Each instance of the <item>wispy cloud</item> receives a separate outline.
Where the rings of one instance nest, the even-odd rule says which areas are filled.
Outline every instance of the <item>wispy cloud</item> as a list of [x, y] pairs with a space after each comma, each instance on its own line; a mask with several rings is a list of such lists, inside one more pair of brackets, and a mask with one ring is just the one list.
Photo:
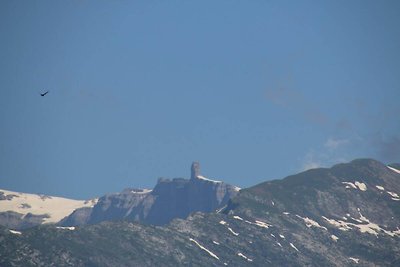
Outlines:
[[299, 90], [295, 90], [284, 87], [278, 87], [280, 88], [266, 90], [266, 99], [274, 104], [293, 111], [300, 115], [309, 122], [314, 123], [320, 125], [326, 125], [329, 121], [328, 117], [315, 103], [311, 101]]
[[320, 161], [316, 156], [315, 152], [311, 150], [305, 156], [303, 160], [301, 171], [305, 171], [305, 170], [317, 168], [322, 167], [322, 165]]
[[301, 169], [302, 171], [314, 168], [325, 167], [330, 167], [335, 164], [339, 163], [346, 162], [348, 157], [346, 147], [352, 144], [351, 143], [350, 139], [344, 139], [329, 137], [323, 144], [319, 146], [317, 150], [311, 149], [306, 153], [302, 160], [302, 165]]
[[372, 146], [373, 146], [378, 157], [385, 161], [390, 162], [400, 162], [400, 135], [397, 135], [385, 136], [381, 133], [377, 134], [372, 138], [370, 142]]
[[349, 140], [347, 139], [339, 139], [331, 138], [331, 137], [325, 142], [324, 147], [325, 147], [331, 150], [334, 150], [349, 143]]

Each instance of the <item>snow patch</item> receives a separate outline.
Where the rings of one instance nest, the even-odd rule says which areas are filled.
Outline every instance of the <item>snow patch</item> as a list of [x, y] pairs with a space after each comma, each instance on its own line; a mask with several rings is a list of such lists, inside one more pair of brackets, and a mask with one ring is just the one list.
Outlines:
[[389, 166], [387, 166], [389, 169], [399, 174], [400, 174], [400, 170], [397, 169]]
[[357, 258], [349, 257], [349, 259], [358, 264], [360, 260]]
[[336, 236], [332, 234], [331, 237], [332, 240], [336, 242], [338, 241], [336, 240], [340, 239]]
[[244, 220], [245, 222], [249, 224], [254, 225], [265, 228], [269, 228], [271, 225], [267, 223], [262, 221], [256, 220], [254, 224], [253, 222], [246, 220]]
[[237, 255], [245, 259], [250, 262], [254, 261], [243, 254], [242, 253], [238, 253]]
[[20, 235], [22, 234], [22, 232], [14, 230], [9, 229], [9, 232], [13, 234]]
[[336, 226], [339, 230], [346, 231], [351, 230], [354, 228], [358, 228], [358, 230], [362, 233], [367, 233], [372, 234], [376, 236], [378, 236], [378, 234], [382, 232], [392, 237], [396, 236], [400, 236], [400, 229], [397, 228], [397, 230], [391, 231], [385, 229], [381, 227], [377, 224], [370, 222], [370, 220], [361, 214], [360, 210], [359, 212], [360, 216], [360, 219], [354, 219], [361, 223], [359, 224], [358, 224], [347, 222], [340, 220], [336, 220], [327, 218], [324, 216], [322, 216], [326, 221], [332, 225]]
[[347, 185], [346, 188], [352, 188], [357, 189], [357, 186], [354, 184], [350, 182], [343, 182], [341, 183]]
[[255, 226], [256, 225], [260, 227], [267, 228], [268, 229], [271, 225], [268, 224], [264, 222], [256, 220], [255, 222]]
[[76, 228], [72, 226], [73, 227], [59, 227], [59, 226], [55, 228], [65, 230], [71, 230], [71, 231], [76, 229]]
[[367, 189], [367, 188], [366, 184], [361, 182], [355, 181], [355, 183], [349, 182], [343, 182], [341, 183], [347, 185], [344, 187], [349, 189], [350, 189], [350, 188], [362, 190], [360, 191], [366, 191]]
[[213, 180], [205, 177], [201, 175], [198, 175], [197, 178], [203, 180], [215, 183], [222, 183], [222, 181]]
[[376, 188], [382, 191], [384, 191], [385, 190], [383, 186], [376, 185]]
[[239, 234], [239, 233], [234, 232], [232, 229], [233, 228], [228, 227], [228, 230], [233, 234], [236, 236], [240, 235]]
[[307, 217], [305, 217], [305, 218], [298, 215], [296, 215], [296, 217], [301, 218], [305, 223], [308, 228], [313, 227], [321, 228], [322, 229], [327, 230], [327, 228], [322, 226], [317, 222]]
[[298, 253], [299, 251], [296, 246], [292, 243], [290, 243], [290, 246], [296, 250]]
[[227, 205], [225, 205], [221, 208], [216, 210], [216, 213], [219, 213], [227, 207]]
[[386, 192], [394, 198], [400, 198], [398, 194], [393, 192], [387, 191]]
[[228, 224], [224, 221], [222, 219], [219, 223], [219, 224], [224, 225]]
[[201, 245], [195, 240], [191, 238], [189, 240], [193, 242], [201, 249], [205, 251], [211, 256], [219, 260], [219, 257], [215, 254], [203, 246]]
[[283, 239], [285, 239], [285, 236], [280, 234], [278, 235]]
[[233, 216], [233, 218], [239, 220], [244, 221], [242, 220], [244, 219], [239, 216], [235, 216], [237, 215]]
[[367, 187], [365, 183], [360, 182], [356, 181], [355, 184], [359, 189], [359, 190], [364, 191], [368, 190], [367, 189]]
[[219, 245], [220, 245], [220, 243], [216, 241], [212, 241], [214, 244]]
[[283, 212], [284, 215], [289, 215], [291, 213], [287, 212]]
[[43, 219], [43, 223], [54, 223], [58, 222], [65, 217], [71, 214], [76, 209], [84, 207], [93, 207], [97, 203], [98, 199], [86, 200], [77, 200], [58, 197], [16, 192], [4, 190], [0, 189], [6, 196], [11, 195], [15, 196], [8, 200], [0, 201], [0, 212], [13, 211], [21, 214], [24, 216], [30, 213], [36, 215], [47, 215], [48, 217]]
[[152, 190], [150, 189], [134, 189], [136, 190], [132, 190], [129, 192], [136, 194], [146, 194], [152, 192]]

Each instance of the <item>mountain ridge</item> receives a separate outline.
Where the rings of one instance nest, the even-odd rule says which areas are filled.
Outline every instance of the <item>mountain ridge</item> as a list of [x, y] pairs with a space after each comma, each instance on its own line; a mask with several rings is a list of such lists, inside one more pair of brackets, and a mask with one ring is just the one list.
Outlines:
[[[174, 219], [169, 224], [162, 227], [123, 221], [115, 222], [106, 222], [78, 227], [39, 226], [16, 233], [4, 228], [0, 228], [0, 239], [6, 240], [6, 246], [0, 246], [0, 265], [10, 266], [27, 265], [33, 262], [35, 266], [49, 266], [53, 264], [60, 266], [263, 266], [395, 266], [400, 264], [400, 201], [398, 201], [400, 174], [375, 160], [361, 160], [334, 166], [330, 168], [311, 170], [287, 177], [281, 180], [268, 181], [240, 191], [235, 197], [230, 200], [225, 208], [209, 213], [196, 212], [183, 219]], [[36, 240], [43, 240], [39, 244]]]
[[221, 181], [212, 180], [200, 175], [200, 165], [197, 161], [191, 165], [191, 179], [177, 178], [169, 179], [159, 178], [153, 190], [147, 189], [127, 188], [118, 193], [109, 193], [96, 199], [84, 201], [36, 194], [14, 192], [0, 189], [0, 224], [17, 230], [27, 228], [46, 223], [55, 223], [61, 226], [78, 226], [86, 224], [95, 224], [103, 221], [124, 220], [137, 221], [148, 224], [161, 225], [169, 223], [173, 218], [186, 218], [190, 213], [198, 211], [210, 212], [225, 205], [230, 198], [237, 194], [240, 188], [228, 184]]
[[190, 179], [178, 178], [170, 179], [160, 178], [155, 186], [152, 190], [140, 191], [134, 191], [127, 189], [120, 193], [108, 194], [100, 198], [96, 205], [90, 210], [85, 208], [76, 210], [69, 216], [61, 221], [59, 225], [66, 226], [76, 226], [86, 224], [93, 224], [109, 220], [119, 220], [123, 219], [155, 225], [163, 225], [168, 223], [175, 218], [186, 218], [190, 213], [198, 211], [209, 212], [213, 211], [227, 204], [228, 200], [232, 197], [236, 195], [240, 188], [218, 181], [212, 180], [200, 175], [200, 168], [198, 162], [193, 162], [191, 169], [192, 174]]

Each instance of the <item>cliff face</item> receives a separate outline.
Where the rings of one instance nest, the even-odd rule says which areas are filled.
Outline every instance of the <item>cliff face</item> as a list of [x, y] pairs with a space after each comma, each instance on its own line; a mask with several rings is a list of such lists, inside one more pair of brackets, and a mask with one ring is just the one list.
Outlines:
[[104, 221], [113, 221], [125, 219], [141, 222], [154, 225], [163, 225], [168, 223], [175, 218], [185, 218], [191, 213], [199, 211], [204, 212], [210, 212], [222, 207], [227, 204], [228, 200], [237, 194], [239, 188], [222, 182], [208, 179], [200, 175], [200, 167], [198, 162], [193, 162], [191, 169], [191, 179], [176, 178], [171, 180], [169, 179], [159, 179], [157, 184], [153, 190], [131, 189], [127, 189], [120, 193], [107, 195], [99, 198], [98, 202], [91, 210], [85, 209], [79, 209], [62, 221], [60, 225], [67, 226], [74, 226], [88, 224], [92, 224]]

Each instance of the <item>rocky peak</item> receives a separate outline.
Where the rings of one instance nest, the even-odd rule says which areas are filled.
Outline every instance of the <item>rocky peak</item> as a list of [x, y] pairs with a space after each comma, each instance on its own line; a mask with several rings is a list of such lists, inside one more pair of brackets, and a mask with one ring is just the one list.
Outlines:
[[191, 179], [196, 179], [200, 174], [200, 166], [199, 162], [193, 162], [191, 166]]

